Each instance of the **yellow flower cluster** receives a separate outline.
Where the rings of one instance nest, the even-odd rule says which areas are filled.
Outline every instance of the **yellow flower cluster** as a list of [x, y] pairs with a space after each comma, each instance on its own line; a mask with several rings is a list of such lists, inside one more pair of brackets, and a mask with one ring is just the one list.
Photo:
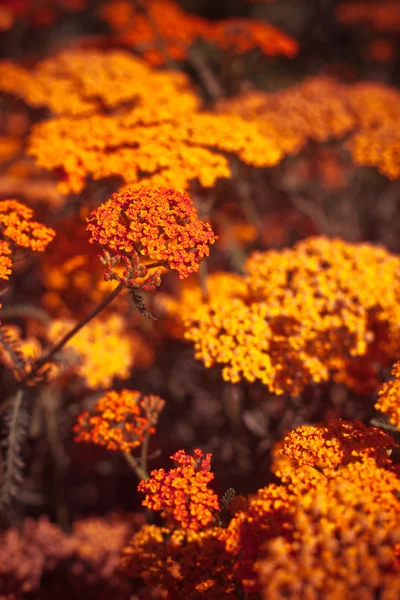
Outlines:
[[[71, 356], [70, 360], [73, 372], [83, 379], [87, 387], [91, 389], [110, 388], [115, 378], [126, 379], [129, 375], [137, 356], [141, 352], [140, 345], [135, 345], [135, 339], [132, 334], [125, 334], [126, 327], [125, 320], [118, 315], [112, 313], [102, 318], [93, 320], [82, 329], [65, 345], [66, 351], [70, 351]], [[48, 338], [50, 342], [57, 343], [68, 330], [74, 325], [74, 321], [58, 319], [52, 322], [48, 331]]]
[[55, 118], [35, 126], [30, 139], [29, 151], [40, 166], [50, 170], [55, 170], [60, 178], [60, 190], [66, 193], [70, 192], [79, 193], [84, 187], [87, 176], [95, 180], [113, 177], [121, 179], [131, 187], [136, 184], [152, 187], [171, 187], [180, 191], [186, 190], [192, 180], [198, 180], [203, 187], [213, 187], [218, 179], [231, 177], [227, 154], [235, 155], [246, 164], [259, 167], [276, 164], [280, 157], [274, 143], [266, 143], [265, 138], [254, 128], [239, 117], [207, 114], [192, 111], [183, 116], [172, 115], [159, 109], [144, 120], [142, 111], [134, 109], [130, 112], [111, 116], [95, 115], [77, 120], [70, 117]]
[[280, 159], [287, 155], [295, 154], [303, 149], [309, 139], [319, 143], [350, 136], [347, 146], [356, 164], [374, 166], [385, 176], [396, 180], [400, 175], [399, 147], [400, 139], [399, 134], [400, 94], [396, 89], [379, 83], [369, 82], [345, 86], [325, 77], [312, 77], [289, 89], [270, 94], [259, 92], [252, 92], [220, 102], [219, 109], [222, 113], [239, 114], [256, 126], [266, 139], [273, 140], [280, 150]]
[[18, 97], [34, 108], [47, 108], [54, 114], [67, 115], [74, 117], [126, 109], [134, 107], [146, 117], [155, 112], [168, 115], [185, 112], [196, 109], [199, 103], [198, 98], [190, 89], [189, 81], [184, 73], [175, 71], [159, 72], [152, 70], [141, 60], [124, 51], [116, 50], [105, 52], [94, 50], [65, 50], [59, 54], [39, 62], [32, 70], [10, 61], [0, 61], [0, 91]]
[[392, 373], [394, 379], [383, 384], [379, 390], [377, 403], [375, 404], [375, 408], [383, 413], [388, 415], [390, 422], [400, 430], [400, 362], [397, 362], [392, 369]]
[[196, 355], [206, 366], [221, 365], [224, 379], [232, 382], [261, 380], [275, 394], [289, 393], [296, 396], [308, 385], [336, 378], [356, 388], [356, 374], [352, 367], [357, 358], [371, 359], [371, 347], [383, 367], [399, 354], [398, 334], [400, 287], [399, 279], [400, 260], [383, 249], [365, 244], [351, 244], [338, 239], [317, 237], [305, 239], [291, 249], [253, 253], [247, 263], [246, 294], [228, 294], [223, 302], [218, 291], [215, 302], [210, 288], [210, 300], [195, 306], [185, 320], [185, 338], [194, 343]]
[[306, 598], [323, 598], [328, 600], [357, 599], [372, 600], [377, 597], [388, 600], [395, 600], [400, 595], [400, 570], [398, 560], [398, 545], [400, 541], [400, 527], [398, 522], [393, 526], [392, 514], [384, 510], [370, 512], [368, 491], [359, 486], [357, 482], [337, 479], [328, 486], [321, 486], [298, 498], [292, 518], [293, 536], [291, 542], [284, 537], [278, 537], [266, 544], [261, 560], [256, 566], [262, 592], [261, 597], [270, 600], [302, 600]]
[[383, 465], [389, 462], [387, 452], [397, 445], [392, 437], [377, 427], [367, 427], [360, 421], [349, 422], [338, 419], [329, 421], [325, 427], [317, 427], [306, 425], [301, 426], [286, 435], [280, 453], [294, 460], [300, 465], [309, 465], [321, 470], [326, 475], [335, 471], [339, 465], [357, 460], [361, 456], [372, 456], [378, 465]]

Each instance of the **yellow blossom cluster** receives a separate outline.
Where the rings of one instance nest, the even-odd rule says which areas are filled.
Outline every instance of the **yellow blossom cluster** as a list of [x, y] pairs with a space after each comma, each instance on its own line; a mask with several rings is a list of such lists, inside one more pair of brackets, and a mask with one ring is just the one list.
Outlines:
[[[112, 313], [100, 319], [95, 319], [89, 323], [67, 342], [64, 349], [69, 355], [70, 368], [81, 378], [89, 389], [107, 388], [111, 386], [115, 378], [126, 379], [141, 352], [141, 346], [135, 336], [131, 333], [126, 333], [126, 324], [124, 319], [118, 315]], [[57, 319], [52, 322], [48, 331], [49, 342], [56, 343], [75, 325], [73, 321], [65, 319]]]
[[47, 108], [54, 114], [75, 117], [119, 110], [126, 111], [129, 107], [133, 107], [146, 118], [156, 110], [158, 114], [170, 115], [194, 110], [199, 102], [195, 94], [190, 90], [189, 81], [184, 73], [175, 71], [159, 72], [152, 70], [141, 60], [124, 51], [119, 50], [101, 51], [89, 49], [85, 50], [65, 50], [57, 55], [43, 60], [31, 70], [11, 61], [0, 61], [0, 91], [21, 98], [27, 104], [35, 108]]
[[301, 426], [286, 435], [280, 453], [294, 460], [300, 465], [309, 465], [321, 470], [326, 475], [336, 470], [337, 466], [356, 460], [361, 456], [372, 456], [378, 465], [383, 465], [389, 461], [387, 452], [396, 446], [392, 437], [377, 427], [367, 427], [360, 421], [351, 422], [340, 419], [336, 419], [328, 422], [326, 426], [317, 427], [306, 425]]
[[320, 143], [349, 136], [347, 146], [356, 164], [376, 167], [382, 174], [391, 179], [397, 179], [400, 175], [399, 147], [400, 139], [397, 133], [399, 129], [400, 94], [395, 88], [375, 82], [365, 82], [346, 86], [326, 77], [317, 76], [310, 78], [299, 84], [288, 89], [269, 94], [258, 92], [251, 92], [219, 102], [219, 109], [222, 113], [239, 114], [256, 126], [266, 139], [280, 145], [280, 159], [287, 155], [296, 154], [303, 149], [309, 139]]
[[239, 53], [243, 53], [256, 48], [268, 56], [281, 55], [294, 58], [298, 51], [298, 42], [277, 28], [261, 20], [253, 19], [233, 18], [217, 21], [211, 21], [184, 11], [175, 0], [147, 0], [145, 9], [126, 0], [112, 0], [101, 8], [100, 14], [109, 24], [114, 31], [117, 41], [140, 52], [148, 63], [155, 65], [166, 63], [168, 59], [183, 60], [187, 58], [191, 46], [198, 39], [205, 40], [223, 50], [229, 49]]
[[388, 416], [391, 423], [400, 430], [400, 364], [398, 361], [394, 366], [392, 370], [393, 379], [383, 384], [378, 391], [378, 399], [375, 405], [375, 408]]
[[140, 112], [134, 109], [130, 112], [112, 116], [94, 115], [78, 121], [69, 117], [55, 118], [35, 126], [30, 139], [29, 152], [36, 160], [39, 166], [55, 171], [60, 179], [60, 190], [65, 193], [71, 192], [78, 193], [83, 189], [88, 176], [95, 180], [115, 177], [130, 185], [136, 184], [148, 187], [167, 187], [185, 191], [191, 181], [198, 180], [203, 187], [213, 187], [218, 179], [232, 176], [227, 155], [235, 155], [246, 164], [259, 167], [276, 164], [281, 156], [273, 143], [266, 143], [264, 137], [253, 127], [239, 117], [190, 112], [183, 116], [165, 115], [159, 110], [144, 121]]
[[261, 380], [275, 394], [299, 394], [307, 385], [336, 378], [355, 387], [356, 373], [352, 368], [353, 362], [364, 357], [370, 358], [370, 350], [374, 347], [374, 356], [384, 367], [399, 354], [398, 335], [400, 287], [398, 283], [400, 260], [382, 248], [364, 244], [351, 244], [338, 239], [308, 238], [289, 249], [253, 253], [249, 258], [246, 267], [247, 294], [235, 297], [230, 294], [223, 303], [218, 293], [215, 302], [210, 289], [210, 300], [195, 306], [185, 320], [185, 337], [194, 343], [196, 357], [202, 360], [206, 366], [221, 365], [223, 378], [232, 382]]
[[398, 522], [393, 526], [392, 514], [382, 509], [372, 513], [368, 504], [369, 494], [356, 482], [338, 479], [325, 486], [321, 486], [298, 498], [292, 518], [293, 533], [290, 542], [284, 537], [278, 537], [266, 543], [261, 559], [256, 566], [263, 598], [270, 600], [301, 600], [305, 598], [323, 598], [328, 600], [357, 599], [372, 600], [377, 597], [388, 600], [395, 600], [400, 595], [400, 574], [398, 550], [400, 539], [400, 527]]

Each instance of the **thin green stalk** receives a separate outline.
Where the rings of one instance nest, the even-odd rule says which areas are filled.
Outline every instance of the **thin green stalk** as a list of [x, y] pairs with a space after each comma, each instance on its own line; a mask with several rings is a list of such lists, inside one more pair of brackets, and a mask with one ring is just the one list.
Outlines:
[[140, 480], [146, 480], [150, 477], [146, 469], [142, 467], [136, 459], [128, 452], [124, 452], [123, 455], [125, 459], [129, 465], [135, 472], [137, 476]]

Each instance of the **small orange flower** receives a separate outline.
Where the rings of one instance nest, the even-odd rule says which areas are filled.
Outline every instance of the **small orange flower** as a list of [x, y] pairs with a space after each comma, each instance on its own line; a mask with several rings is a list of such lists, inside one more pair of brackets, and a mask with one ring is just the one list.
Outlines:
[[379, 390], [377, 403], [375, 404], [375, 408], [388, 415], [390, 422], [400, 430], [400, 362], [397, 362], [394, 366], [391, 372], [395, 379], [383, 384]]
[[12, 261], [9, 255], [11, 254], [11, 250], [10, 246], [8, 242], [0, 239], [0, 279], [8, 280], [10, 278], [7, 276], [11, 274]]
[[77, 435], [75, 441], [91, 442], [105, 447], [109, 450], [127, 452], [141, 445], [146, 435], [154, 434], [158, 416], [164, 405], [164, 400], [155, 395], [143, 396], [140, 392], [124, 389], [119, 392], [112, 390], [107, 392], [95, 405], [95, 411], [93, 415], [86, 411], [78, 416], [78, 421], [74, 428]]
[[36, 221], [32, 221], [33, 211], [28, 207], [14, 199], [8, 199], [0, 202], [0, 230], [3, 236], [18, 245], [24, 247], [29, 248], [35, 251], [44, 251], [47, 245], [51, 242], [55, 235], [55, 231]]
[[153, 510], [165, 510], [182, 528], [198, 531], [204, 528], [212, 522], [215, 513], [221, 509], [217, 495], [208, 486], [215, 476], [210, 470], [211, 454], [204, 455], [200, 449], [195, 449], [193, 457], [180, 450], [170, 457], [174, 460], [176, 466], [168, 472], [162, 469], [152, 471], [150, 479], [139, 483], [138, 490], [147, 494], [142, 504]]
[[[159, 270], [148, 277], [148, 269], [139, 261], [144, 258], [156, 262], [158, 266], [176, 270], [182, 280], [197, 271], [201, 262], [209, 253], [209, 244], [213, 244], [216, 239], [210, 225], [199, 220], [193, 203], [189, 196], [174, 190], [164, 188], [149, 190], [143, 188], [112, 195], [112, 199], [93, 211], [89, 219], [87, 228], [92, 234], [90, 242], [97, 242], [102, 246], [104, 254], [102, 261], [106, 268], [106, 279], [116, 279], [125, 283], [129, 286], [141, 287], [146, 291], [153, 291], [159, 284]], [[126, 270], [122, 277], [113, 269], [121, 261], [126, 264]], [[147, 278], [140, 285], [134, 281], [138, 278]]]

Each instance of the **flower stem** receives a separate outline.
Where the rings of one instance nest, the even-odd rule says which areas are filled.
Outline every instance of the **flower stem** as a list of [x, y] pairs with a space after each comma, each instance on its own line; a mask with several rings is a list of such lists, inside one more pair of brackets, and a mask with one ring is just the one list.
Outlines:
[[125, 458], [125, 459], [129, 465], [135, 472], [137, 476], [140, 480], [145, 480], [149, 478], [149, 475], [146, 469], [141, 466], [137, 460], [128, 452], [124, 452], [123, 454]]
[[107, 305], [111, 303], [114, 298], [119, 295], [119, 294], [125, 286], [121, 282], [116, 288], [85, 317], [70, 330], [63, 337], [56, 345], [51, 348], [47, 354], [38, 360], [26, 377], [22, 381], [23, 384], [27, 384], [29, 380], [33, 379], [40, 369], [54, 357], [77, 332], [81, 330], [84, 326], [101, 312]]
[[148, 451], [149, 447], [149, 443], [150, 435], [148, 431], [145, 435], [142, 446], [141, 450], [141, 454], [140, 463], [142, 468], [146, 471], [147, 471]]

